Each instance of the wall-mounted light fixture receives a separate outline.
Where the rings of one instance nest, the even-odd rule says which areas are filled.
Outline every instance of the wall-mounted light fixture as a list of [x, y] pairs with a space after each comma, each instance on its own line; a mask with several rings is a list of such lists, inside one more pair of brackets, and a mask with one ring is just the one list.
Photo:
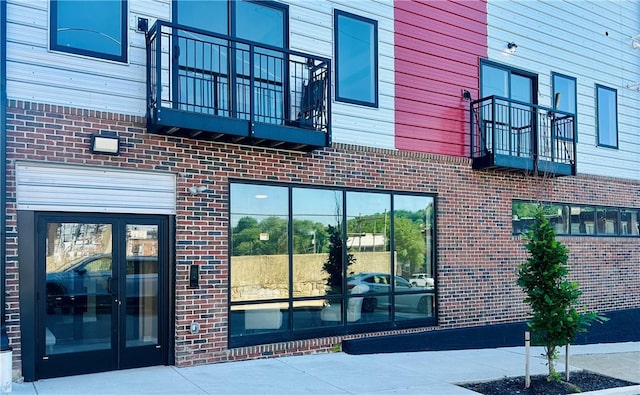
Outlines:
[[189, 193], [193, 196], [198, 195], [196, 194], [207, 192], [208, 190], [209, 189], [205, 186], [192, 186], [188, 188]]
[[508, 43], [507, 44], [507, 48], [508, 52], [513, 53], [515, 53], [518, 47], [518, 45], [514, 42], [510, 42]]
[[633, 49], [640, 49], [640, 34], [633, 37], [631, 37], [631, 44]]
[[116, 155], [120, 155], [120, 140], [119, 136], [114, 133], [103, 133], [91, 135], [90, 152], [97, 154]]
[[471, 101], [472, 99], [471, 92], [469, 90], [463, 89], [462, 92], [462, 97], [464, 101]]

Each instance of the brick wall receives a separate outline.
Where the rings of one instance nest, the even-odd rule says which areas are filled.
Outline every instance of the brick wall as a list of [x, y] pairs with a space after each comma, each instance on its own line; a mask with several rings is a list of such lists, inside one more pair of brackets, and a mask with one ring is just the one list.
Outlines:
[[[333, 337], [227, 350], [227, 311], [228, 275], [227, 242], [228, 178], [269, 180], [279, 182], [419, 192], [437, 194], [437, 251], [439, 326], [435, 328], [419, 328], [402, 331], [408, 332], [518, 321], [526, 318], [527, 310], [522, 302], [523, 295], [515, 283], [516, 268], [526, 257], [522, 239], [511, 234], [511, 199], [538, 200], [631, 207], [640, 207], [640, 183], [607, 178], [585, 176], [539, 179], [524, 175], [471, 170], [470, 159], [342, 145], [310, 153], [299, 153], [146, 134], [144, 118], [56, 106], [10, 101], [7, 120], [8, 136], [7, 260], [8, 326], [16, 367], [20, 367], [20, 345], [17, 241], [15, 202], [15, 160], [25, 160], [172, 171], [177, 174], [176, 257], [176, 364], [181, 366], [247, 358], [329, 351], [343, 338]], [[561, 237], [571, 251], [569, 262], [572, 277], [582, 284], [584, 304], [600, 311], [640, 307], [640, 240], [636, 238], [602, 237]], [[103, 130], [116, 131], [123, 140], [120, 156], [93, 155], [89, 151], [90, 135]], [[202, 276], [200, 289], [188, 289], [188, 264], [199, 264]], [[195, 196], [188, 194], [187, 187], [206, 184], [211, 192]], [[202, 324], [200, 334], [190, 334], [189, 325], [194, 319]], [[358, 338], [382, 333], [349, 336]]]

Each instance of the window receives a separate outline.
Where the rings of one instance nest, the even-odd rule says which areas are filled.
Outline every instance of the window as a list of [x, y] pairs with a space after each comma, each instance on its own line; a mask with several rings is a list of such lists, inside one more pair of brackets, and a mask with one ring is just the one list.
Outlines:
[[[577, 102], [576, 83], [576, 78], [554, 73], [552, 73], [552, 93], [553, 109], [576, 115], [577, 111], [576, 102]], [[573, 133], [572, 128], [557, 128], [558, 134], [558, 138], [571, 140], [572, 136], [566, 134]], [[574, 120], [574, 124], [578, 124]]]
[[[611, 207], [575, 205], [548, 203], [542, 203], [543, 212], [558, 235], [589, 236], [640, 236], [640, 210], [634, 209]], [[512, 205], [512, 218], [513, 234], [520, 234], [527, 233], [534, 221], [534, 216], [540, 204], [532, 202], [514, 201]]]
[[101, 1], [51, 0], [50, 45], [52, 50], [84, 55], [123, 62], [127, 62], [127, 4], [126, 0], [118, 1], [111, 0]]
[[597, 137], [599, 146], [614, 148], [618, 148], [617, 110], [617, 91], [614, 89], [599, 85], [596, 84], [597, 128]]
[[350, 103], [378, 107], [378, 102], [377, 21], [340, 11], [335, 9], [334, 20], [334, 34], [336, 69], [336, 100]]
[[277, 340], [288, 340], [369, 330], [371, 325], [381, 328], [423, 326], [435, 318], [435, 269], [434, 256], [435, 202], [432, 196], [344, 190], [339, 189], [232, 182], [230, 188], [230, 339], [230, 346], [241, 346]]

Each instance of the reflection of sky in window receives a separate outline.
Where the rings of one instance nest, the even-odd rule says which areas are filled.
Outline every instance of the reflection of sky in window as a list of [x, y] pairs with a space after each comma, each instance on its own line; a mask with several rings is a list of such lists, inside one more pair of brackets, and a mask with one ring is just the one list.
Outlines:
[[416, 212], [422, 210], [426, 210], [428, 206], [433, 205], [433, 197], [421, 197], [401, 195], [394, 195], [394, 210], [398, 211], [401, 210], [412, 212]]
[[246, 216], [259, 217], [267, 217], [271, 216], [288, 217], [288, 189], [284, 187], [258, 185], [236, 184], [231, 184], [230, 191], [230, 198], [231, 218], [232, 226], [236, 226], [239, 219]]
[[123, 19], [121, 14], [122, 6], [121, 1], [87, 1], [59, 0], [57, 6], [57, 36], [56, 41], [57, 45], [98, 52], [114, 55], [120, 55], [123, 42], [121, 31]]
[[352, 217], [370, 215], [387, 212], [390, 212], [390, 195], [383, 193], [353, 192], [347, 192], [347, 216]]
[[342, 192], [338, 191], [330, 190], [306, 189], [302, 188], [294, 188], [292, 201], [293, 205], [293, 214], [296, 219], [306, 219], [326, 225], [334, 225], [338, 223], [342, 220]]
[[177, 2], [177, 20], [179, 24], [205, 30], [223, 34], [228, 34], [227, 21], [228, 14], [226, 1], [208, 1], [182, 0]]
[[374, 24], [340, 15], [338, 19], [338, 38], [339, 44], [337, 58], [339, 70], [339, 96], [364, 101], [374, 101], [375, 86], [374, 73], [375, 62], [374, 39]]
[[555, 97], [556, 93], [560, 93], [560, 99], [556, 108], [558, 110], [573, 113], [575, 113], [576, 106], [575, 99], [576, 95], [576, 91], [575, 80], [555, 75], [553, 81], [554, 97], [552, 98], [555, 106]]
[[507, 97], [508, 81], [508, 73], [504, 70], [499, 69], [488, 65], [482, 65], [482, 91], [481, 93], [483, 97], [494, 95], [505, 97]]
[[597, 95], [598, 115], [597, 113], [598, 125], [598, 136], [599, 144], [604, 145], [615, 146], [617, 145], [616, 136], [616, 117], [615, 98], [616, 92], [609, 89], [598, 87]]
[[239, 1], [235, 3], [236, 7], [236, 33], [237, 37], [283, 48], [284, 44], [283, 40], [284, 34], [284, 14], [283, 10], [270, 7], [251, 2], [243, 1]]

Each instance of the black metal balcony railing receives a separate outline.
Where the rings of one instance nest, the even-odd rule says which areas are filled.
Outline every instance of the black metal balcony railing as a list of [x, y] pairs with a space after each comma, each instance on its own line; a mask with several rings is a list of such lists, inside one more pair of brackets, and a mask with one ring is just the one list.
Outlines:
[[529, 103], [521, 102], [496, 96], [491, 96], [471, 102], [471, 153], [474, 169], [497, 168], [520, 169], [552, 175], [575, 175], [576, 166], [575, 115]]
[[308, 150], [331, 145], [330, 117], [330, 60], [320, 57], [165, 22], [157, 21], [147, 34], [148, 106], [148, 126], [153, 132], [201, 139], [231, 141], [239, 143], [302, 150]]

